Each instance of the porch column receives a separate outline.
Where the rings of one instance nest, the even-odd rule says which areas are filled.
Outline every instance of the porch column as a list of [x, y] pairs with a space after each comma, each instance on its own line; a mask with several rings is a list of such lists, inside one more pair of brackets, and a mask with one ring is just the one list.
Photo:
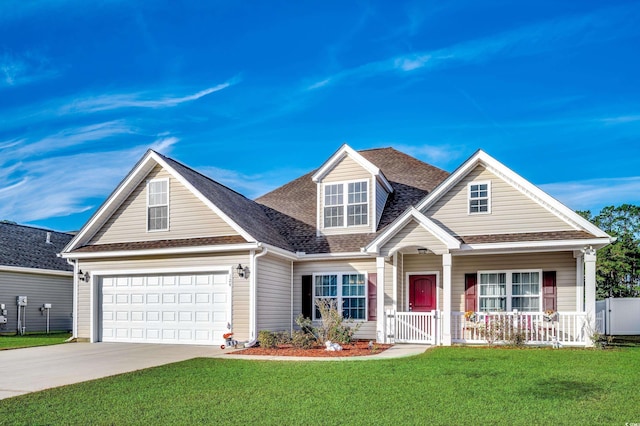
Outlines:
[[584, 274], [585, 270], [584, 259], [582, 252], [576, 255], [576, 312], [584, 312]]
[[451, 277], [452, 257], [450, 253], [446, 253], [442, 255], [443, 273], [443, 305], [442, 316], [442, 335], [441, 344], [445, 346], [451, 346], [452, 342], [451, 329], [451, 324], [452, 286]]
[[[596, 262], [597, 258], [595, 249], [590, 247], [584, 250], [584, 257], [585, 271], [584, 275], [585, 281], [585, 303], [584, 310], [586, 314], [587, 322], [587, 333], [594, 333], [596, 330], [596, 273]], [[589, 336], [587, 336], [586, 342], [587, 346], [593, 346]]]
[[376, 330], [377, 342], [382, 343], [387, 343], [386, 328], [386, 313], [384, 309], [385, 287], [385, 259], [383, 255], [376, 258], [377, 276], [377, 302], [377, 321]]

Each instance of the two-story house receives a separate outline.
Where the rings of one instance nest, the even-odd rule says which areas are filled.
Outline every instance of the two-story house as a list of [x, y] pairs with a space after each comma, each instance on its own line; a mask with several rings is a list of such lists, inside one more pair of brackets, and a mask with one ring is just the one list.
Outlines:
[[148, 151], [63, 251], [62, 256], [75, 262], [75, 337], [92, 341], [221, 344], [223, 334], [232, 329], [239, 340], [254, 341], [259, 330], [291, 330], [299, 313], [316, 320], [315, 299], [334, 298], [347, 318], [361, 323], [358, 337], [385, 342], [416, 342], [448, 345], [454, 342], [483, 342], [487, 338], [479, 331], [497, 317], [525, 329], [528, 341], [586, 345], [595, 326], [595, 272], [596, 250], [612, 242], [608, 235], [485, 153], [478, 151], [451, 174], [391, 148], [356, 151], [345, 144], [317, 169], [253, 201], [182, 164], [153, 151]]

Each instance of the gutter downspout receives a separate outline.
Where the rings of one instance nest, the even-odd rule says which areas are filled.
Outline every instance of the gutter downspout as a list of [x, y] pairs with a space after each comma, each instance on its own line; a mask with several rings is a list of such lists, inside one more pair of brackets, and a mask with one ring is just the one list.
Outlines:
[[294, 308], [293, 304], [294, 302], [294, 298], [293, 294], [294, 290], [294, 276], [293, 278], [294, 270], [294, 263], [295, 262], [291, 261], [290, 284], [291, 285], [290, 290], [290, 301], [291, 311], [290, 315], [291, 323], [291, 327], [290, 334], [293, 335], [294, 325], [294, 318], [293, 320]]
[[73, 304], [72, 321], [72, 336], [66, 341], [68, 342], [73, 340], [77, 338], [78, 314], [78, 269], [77, 260], [66, 259], [68, 264], [72, 265], [74, 267], [73, 278]]
[[262, 250], [259, 254], [255, 254], [255, 251], [251, 250], [250, 271], [250, 307], [249, 314], [250, 318], [249, 323], [249, 334], [250, 338], [249, 342], [245, 343], [245, 347], [249, 347], [254, 346], [257, 341], [257, 258], [264, 256], [268, 253], [268, 248], [264, 247], [260, 244]]

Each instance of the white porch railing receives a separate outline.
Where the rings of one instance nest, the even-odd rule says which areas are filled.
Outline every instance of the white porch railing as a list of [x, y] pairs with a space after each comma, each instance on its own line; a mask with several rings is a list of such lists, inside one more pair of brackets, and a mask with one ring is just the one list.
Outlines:
[[452, 342], [457, 343], [504, 343], [518, 339], [528, 344], [558, 344], [570, 346], [584, 346], [590, 337], [589, 335], [586, 314], [582, 312], [558, 312], [550, 316], [540, 312], [513, 312], [483, 313], [477, 312], [470, 318], [466, 318], [464, 312], [452, 312]]
[[398, 312], [391, 310], [386, 310], [386, 330], [387, 338], [393, 343], [407, 343], [430, 344], [437, 344], [437, 337], [441, 335], [437, 311], [425, 312]]
[[[582, 312], [557, 312], [550, 316], [540, 312], [501, 312], [491, 313], [477, 312], [470, 318], [465, 317], [465, 312], [452, 312], [451, 325], [452, 343], [474, 344], [500, 344], [518, 341], [525, 344], [540, 345], [586, 346], [591, 336], [586, 314]], [[388, 309], [385, 313], [386, 341], [396, 343], [439, 344], [442, 334], [441, 312], [436, 311], [426, 312], [398, 312]], [[596, 331], [600, 326], [601, 318], [596, 318]]]

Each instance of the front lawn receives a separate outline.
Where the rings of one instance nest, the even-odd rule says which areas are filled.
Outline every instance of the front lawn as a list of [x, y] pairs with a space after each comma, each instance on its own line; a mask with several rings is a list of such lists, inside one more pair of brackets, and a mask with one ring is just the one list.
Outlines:
[[0, 335], [0, 350], [11, 349], [15, 349], [28, 347], [52, 345], [64, 343], [71, 335], [70, 333], [58, 333], [46, 334], [29, 334], [22, 336], [17, 335], [11, 336]]
[[410, 358], [372, 361], [292, 362], [255, 361], [231, 359], [198, 359], [0, 401], [0, 424], [266, 424], [283, 425], [394, 424], [619, 424], [640, 422], [637, 387], [640, 382], [640, 349], [604, 350], [499, 349], [485, 348], [449, 347], [433, 349], [422, 355]]

